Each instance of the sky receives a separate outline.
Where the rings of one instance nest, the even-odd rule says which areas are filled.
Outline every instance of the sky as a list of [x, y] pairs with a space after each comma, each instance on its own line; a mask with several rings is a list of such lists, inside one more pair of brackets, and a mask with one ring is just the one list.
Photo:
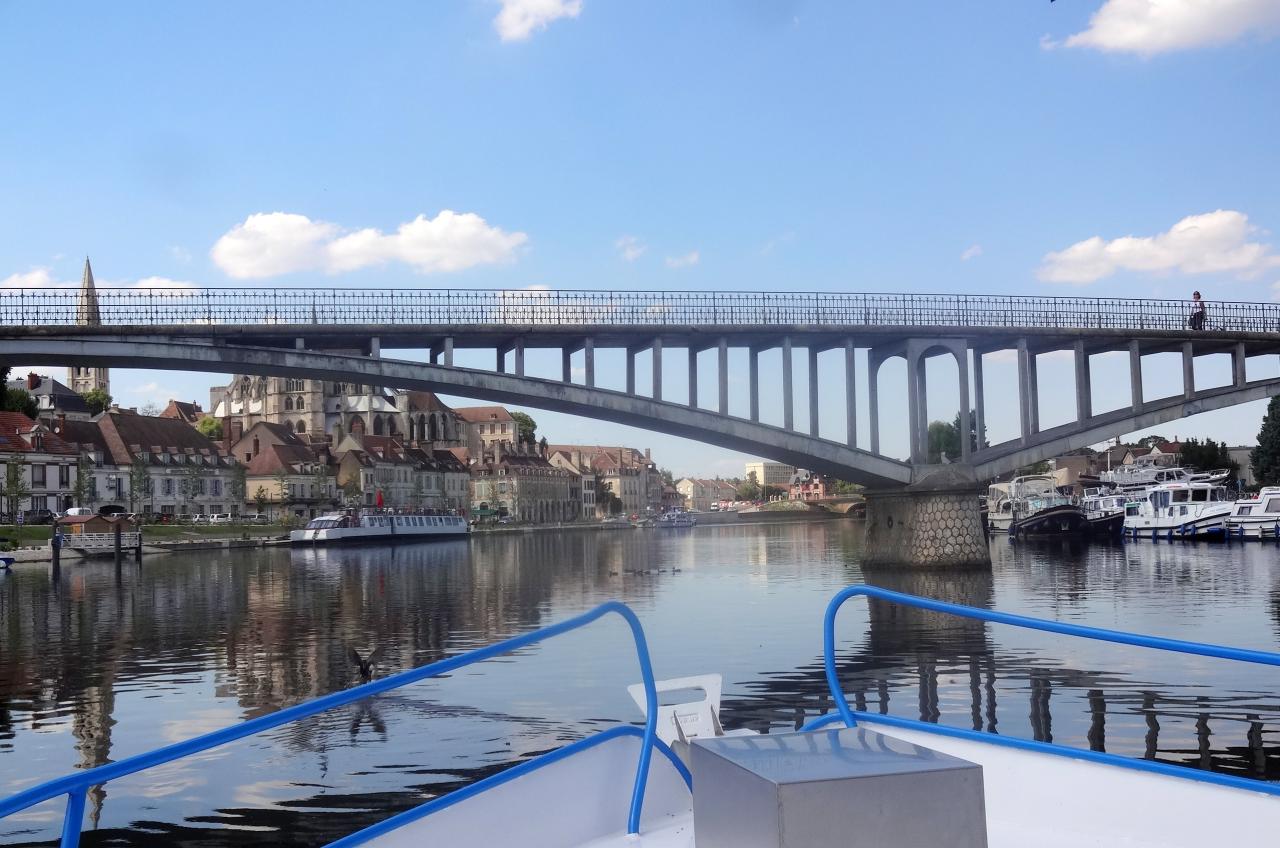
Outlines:
[[[1270, 301], [1280, 296], [1280, 162], [1280, 4], [1272, 0], [996, 0], [979, 4], [553, 0], [349, 3], [54, 4], [0, 1], [0, 287], [73, 285], [88, 254], [100, 286], [495, 288], [924, 292], [1187, 298], [1195, 288], [1209, 300]], [[681, 476], [741, 475], [744, 457], [674, 437], [530, 409], [550, 441], [650, 445], [658, 462]], [[123, 407], [206, 398], [217, 375], [112, 370], [112, 392]], [[1166, 425], [1159, 433], [1253, 443], [1264, 409], [1256, 402]], [[987, 357], [987, 412], [992, 442], [1016, 434], [1013, 357]], [[900, 360], [880, 372], [884, 448], [905, 456], [905, 400]], [[1095, 410], [1128, 404], [1125, 362], [1095, 358]], [[931, 363], [929, 417], [950, 421], [958, 407], [953, 364]], [[1147, 362], [1148, 398], [1178, 392], [1179, 369], [1154, 357]], [[1049, 391], [1040, 403], [1043, 428], [1072, 419], [1073, 398]], [[844, 431], [839, 388], [822, 396], [823, 435]], [[1041, 387], [1071, 378], [1070, 359], [1041, 357]], [[1196, 379], [1206, 386], [1229, 378], [1225, 357], [1202, 357]], [[683, 351], [668, 351], [665, 391], [680, 398]], [[797, 426], [807, 426], [803, 356], [797, 358]], [[620, 384], [621, 357], [597, 364], [602, 384]], [[777, 353], [765, 355], [763, 390], [777, 392]], [[1250, 377], [1280, 374], [1280, 362], [1250, 361]], [[530, 371], [559, 367], [530, 354]], [[734, 381], [739, 389], [746, 360], [736, 358]], [[747, 399], [732, 387], [736, 413]]]

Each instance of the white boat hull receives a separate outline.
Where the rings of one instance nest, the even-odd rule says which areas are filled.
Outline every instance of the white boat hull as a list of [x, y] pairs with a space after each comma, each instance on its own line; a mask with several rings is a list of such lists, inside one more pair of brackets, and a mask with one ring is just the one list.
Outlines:
[[295, 530], [290, 533], [290, 542], [296, 545], [365, 543], [369, 544], [463, 538], [469, 534], [470, 529], [465, 519], [458, 516], [385, 516], [385, 523], [378, 526], [336, 527], [332, 528]]
[[1232, 511], [1232, 503], [1210, 503], [1202, 506], [1193, 504], [1184, 513], [1176, 506], [1177, 514], [1141, 515], [1127, 515], [1124, 524], [1126, 534], [1140, 538], [1146, 537], [1165, 538], [1188, 538], [1224, 535], [1226, 522]]

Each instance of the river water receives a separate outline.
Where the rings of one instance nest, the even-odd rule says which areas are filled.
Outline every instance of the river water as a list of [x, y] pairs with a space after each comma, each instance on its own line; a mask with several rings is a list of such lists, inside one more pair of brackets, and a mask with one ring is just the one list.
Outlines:
[[[777, 732], [830, 709], [821, 668], [821, 617], [826, 601], [841, 587], [860, 582], [1034, 616], [1272, 651], [1280, 649], [1280, 550], [1269, 544], [1132, 543], [1121, 546], [1028, 546], [994, 538], [990, 574], [863, 574], [858, 565], [862, 526], [850, 521], [673, 530], [496, 534], [461, 542], [326, 551], [252, 550], [154, 558], [116, 570], [111, 563], [65, 566], [55, 580], [45, 568], [24, 568], [0, 577], [0, 797], [73, 769], [112, 761], [361, 682], [348, 652], [384, 651], [377, 675], [429, 662], [563, 619], [610, 598], [628, 602], [643, 621], [659, 678], [720, 671], [725, 680], [724, 725]], [[91, 793], [82, 845], [316, 845], [611, 723], [641, 719], [624, 688], [639, 679], [628, 632], [619, 619], [610, 619], [536, 647], [119, 781]], [[1153, 652], [953, 619], [854, 599], [840, 617], [841, 667], [846, 690], [866, 709], [1273, 780], [1280, 779], [1280, 670]], [[60, 801], [0, 821], [1, 844], [52, 844], [61, 825]]]

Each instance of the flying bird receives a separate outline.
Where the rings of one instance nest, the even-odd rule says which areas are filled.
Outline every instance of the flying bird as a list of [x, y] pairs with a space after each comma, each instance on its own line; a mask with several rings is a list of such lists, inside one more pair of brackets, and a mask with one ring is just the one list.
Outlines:
[[372, 651], [366, 659], [362, 659], [359, 653], [353, 648], [350, 649], [349, 656], [353, 665], [357, 667], [362, 680], [367, 682], [371, 679], [374, 667], [384, 657], [384, 649], [380, 646]]

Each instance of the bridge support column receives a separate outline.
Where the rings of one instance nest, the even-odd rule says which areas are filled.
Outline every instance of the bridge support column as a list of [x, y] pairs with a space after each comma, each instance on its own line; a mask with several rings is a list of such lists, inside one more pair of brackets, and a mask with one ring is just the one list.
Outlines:
[[915, 568], [946, 569], [991, 568], [990, 553], [979, 506], [979, 488], [971, 467], [957, 465], [921, 466], [916, 469], [920, 479], [901, 490], [867, 490], [865, 542], [861, 563], [862, 568]]
[[718, 344], [718, 410], [721, 415], [728, 415], [728, 347], [726, 339], [720, 338]]
[[653, 400], [662, 401], [662, 352], [663, 348], [661, 339], [655, 337], [652, 344], [652, 378], [651, 383]]
[[1021, 436], [1024, 444], [1038, 431], [1038, 383], [1036, 367], [1036, 356], [1028, 347], [1027, 338], [1018, 339], [1017, 355], [1018, 365]]
[[594, 357], [594, 340], [590, 338], [586, 338], [583, 343], [584, 359], [584, 382], [587, 387], [595, 387]]
[[1077, 414], [1077, 421], [1083, 423], [1092, 417], [1091, 408], [1091, 377], [1089, 356], [1083, 340], [1077, 340], [1074, 344], [1074, 363], [1076, 398]]
[[855, 347], [853, 339], [847, 339], [844, 346], [845, 360], [846, 419], [846, 434], [848, 446], [856, 448], [857, 444], [857, 405]]
[[868, 401], [870, 453], [879, 455], [878, 379], [879, 368], [884, 361], [874, 348], [867, 351], [868, 372]]
[[985, 399], [983, 369], [983, 351], [975, 349], [973, 353], [974, 401], [974, 430], [981, 450], [985, 442]]
[[753, 347], [748, 347], [749, 363], [749, 373], [750, 421], [759, 422], [759, 350]]
[[636, 350], [633, 348], [626, 348], [626, 365], [625, 369], [626, 379], [626, 394], [633, 396], [636, 394], [636, 377], [635, 360]]
[[562, 382], [567, 383], [572, 383], [572, 355], [575, 351], [570, 347], [566, 347], [561, 350], [562, 358]]
[[1141, 354], [1140, 343], [1136, 338], [1129, 342], [1131, 393], [1131, 408], [1136, 413], [1140, 412], [1143, 404], [1143, 381], [1141, 363]]
[[1245, 386], [1247, 381], [1247, 362], [1246, 347], [1244, 342], [1238, 342], [1235, 347], [1232, 354], [1234, 384], [1237, 388], [1241, 388]]
[[517, 376], [525, 376], [525, 348], [523, 340], [516, 340], [514, 347], [514, 371]]
[[818, 369], [818, 349], [811, 346], [808, 350], [808, 374], [809, 430], [810, 436], [819, 437]]
[[453, 367], [454, 341], [453, 337], [446, 337], [443, 341], [443, 356], [444, 360], [443, 364], [447, 367]]
[[688, 386], [689, 400], [688, 405], [692, 408], [698, 408], [698, 358], [699, 352], [697, 348], [691, 346], [688, 349]]
[[1193, 397], [1195, 392], [1194, 369], [1194, 354], [1193, 343], [1189, 341], [1182, 342], [1182, 365], [1184, 389], [1184, 397], [1189, 398]]
[[793, 401], [793, 379], [792, 346], [791, 338], [787, 337], [783, 339], [782, 352], [782, 373], [784, 412], [783, 417], [784, 421], [783, 425], [785, 430], [794, 430]]

